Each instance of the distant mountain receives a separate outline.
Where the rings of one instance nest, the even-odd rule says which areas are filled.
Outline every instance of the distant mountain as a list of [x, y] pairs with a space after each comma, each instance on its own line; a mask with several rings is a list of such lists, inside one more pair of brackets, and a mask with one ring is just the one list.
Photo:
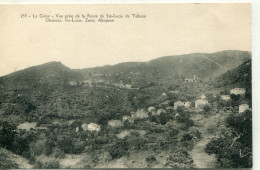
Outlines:
[[[181, 55], [161, 57], [147, 62], [130, 62], [122, 63], [111, 66], [107, 66], [74, 70], [69, 68], [58, 62], [52, 62], [36, 66], [9, 74], [0, 78], [0, 87], [7, 87], [11, 89], [44, 85], [44, 86], [59, 85], [67, 84], [70, 80], [82, 81], [85, 79], [94, 78], [89, 75], [104, 75], [98, 78], [109, 80], [113, 80], [114, 82], [121, 81], [133, 83], [134, 82], [167, 82], [182, 81], [184, 77], [191, 77], [195, 75], [201, 79], [207, 79], [218, 76], [238, 66], [251, 58], [251, 53], [244, 51], [220, 51], [222, 52], [210, 53], [197, 53]], [[106, 76], [110, 74], [110, 77]]]
[[121, 63], [116, 65], [91, 68], [81, 70], [81, 71], [99, 73], [103, 73], [130, 72], [138, 72], [149, 75], [150, 74], [154, 75], [161, 74], [169, 75], [178, 74], [191, 77], [195, 74], [201, 78], [208, 78], [213, 76], [217, 76], [227, 71], [236, 67], [241, 64], [247, 60], [251, 58], [251, 53], [246, 51], [220, 51], [222, 52], [210, 53], [196, 53], [181, 55], [161, 57], [147, 62], [133, 62]]
[[58, 62], [50, 62], [38, 66], [34, 66], [20, 71], [15, 72], [0, 78], [0, 84], [3, 86], [11, 88], [9, 89], [28, 87], [42, 85], [58, 85], [63, 84], [72, 79], [79, 77], [80, 76], [76, 73], [75, 73], [69, 68], [63, 65], [62, 63]]

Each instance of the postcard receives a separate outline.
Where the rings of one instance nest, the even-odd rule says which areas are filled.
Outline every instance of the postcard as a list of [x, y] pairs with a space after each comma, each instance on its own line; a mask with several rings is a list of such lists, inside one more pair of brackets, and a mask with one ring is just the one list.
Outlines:
[[0, 4], [0, 11], [0, 168], [7, 169], [25, 168], [32, 169], [107, 168], [252, 168], [253, 149], [252, 144], [252, 84], [251, 3], [169, 3], [151, 4]]

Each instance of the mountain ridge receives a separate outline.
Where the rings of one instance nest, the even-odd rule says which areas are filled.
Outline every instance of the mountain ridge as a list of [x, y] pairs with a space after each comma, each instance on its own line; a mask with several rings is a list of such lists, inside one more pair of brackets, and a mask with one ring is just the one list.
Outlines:
[[[170, 82], [183, 81], [183, 78], [188, 77], [192, 77], [195, 75], [202, 80], [206, 80], [220, 75], [236, 67], [251, 58], [251, 53], [247, 51], [230, 50], [226, 51], [221, 51], [213, 53], [194, 53], [161, 57], [145, 62], [126, 62], [113, 65], [108, 65], [82, 69], [72, 69], [62, 64], [61, 62], [57, 61], [50, 62], [36, 66], [30, 67], [26, 69], [11, 73], [7, 75], [0, 77], [0, 85], [4, 86], [3, 82], [7, 82], [7, 85], [14, 89], [16, 83], [24, 87], [29, 84], [39, 85], [40, 84], [51, 85], [49, 84], [60, 85], [68, 84], [68, 82], [74, 80], [79, 81], [83, 81], [87, 79], [93, 79], [94, 75], [98, 75], [102, 79], [106, 80], [111, 79], [115, 82], [121, 81], [125, 82], [133, 83], [137, 82], [137, 84], [153, 81], [162, 82]], [[129, 77], [131, 81], [128, 80]]]

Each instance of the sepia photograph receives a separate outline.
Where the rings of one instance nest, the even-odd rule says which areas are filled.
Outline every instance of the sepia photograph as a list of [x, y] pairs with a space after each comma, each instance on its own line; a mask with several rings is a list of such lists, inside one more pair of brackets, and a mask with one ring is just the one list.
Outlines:
[[253, 168], [252, 127], [252, 67], [251, 3], [163, 3], [161, 4], [18, 4], [0, 4], [0, 169], [66, 169], [121, 168], [184, 168], [188, 169], [213, 168]]

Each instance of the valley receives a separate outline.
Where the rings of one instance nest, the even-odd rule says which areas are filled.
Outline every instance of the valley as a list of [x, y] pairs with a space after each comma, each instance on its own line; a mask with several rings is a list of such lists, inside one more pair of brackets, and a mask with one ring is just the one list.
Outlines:
[[[168, 56], [145, 62], [136, 62], [122, 63], [117, 65], [83, 69], [71, 69], [58, 62], [51, 62], [15, 72], [0, 78], [0, 168], [159, 168], [246, 168], [252, 166], [252, 127], [251, 66], [251, 53], [242, 51], [224, 51], [213, 53], [198, 53], [176, 56]], [[17, 155], [16, 160], [12, 155]]]

